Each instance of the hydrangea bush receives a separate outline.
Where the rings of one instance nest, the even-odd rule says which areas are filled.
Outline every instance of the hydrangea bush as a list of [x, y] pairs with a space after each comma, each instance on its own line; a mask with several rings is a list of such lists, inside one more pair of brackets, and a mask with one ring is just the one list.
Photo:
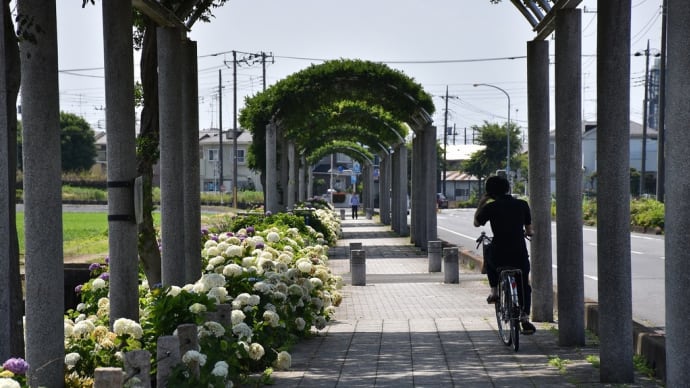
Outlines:
[[[328, 242], [337, 235], [340, 224], [333, 212], [326, 209], [318, 209], [313, 212], [323, 225], [333, 229], [328, 236], [305, 224], [303, 216], [283, 214], [265, 217], [249, 216], [257, 223], [250, 225], [245, 217], [232, 218], [225, 226], [233, 228], [222, 231], [216, 228], [205, 229], [202, 233], [203, 248], [201, 254], [203, 274], [195, 283], [182, 286], [150, 287], [143, 279], [139, 288], [140, 310], [139, 323], [123, 318], [114, 322], [113, 329], [109, 330], [108, 263], [91, 265], [92, 280], [77, 289], [82, 301], [74, 311], [68, 311], [65, 318], [65, 382], [68, 387], [92, 386], [94, 369], [103, 366], [122, 366], [125, 352], [142, 349], [151, 352], [154, 372], [156, 356], [156, 339], [161, 336], [174, 334], [179, 325], [189, 323], [197, 325], [199, 347], [182, 355], [182, 362], [174, 371], [170, 384], [183, 383], [188, 386], [226, 387], [247, 382], [250, 377], [259, 374], [268, 380], [273, 369], [288, 369], [291, 363], [290, 348], [298, 339], [324, 328], [342, 299], [339, 291], [343, 279], [332, 274], [327, 264]], [[226, 325], [209, 319], [221, 303], [231, 306], [230, 322]]]

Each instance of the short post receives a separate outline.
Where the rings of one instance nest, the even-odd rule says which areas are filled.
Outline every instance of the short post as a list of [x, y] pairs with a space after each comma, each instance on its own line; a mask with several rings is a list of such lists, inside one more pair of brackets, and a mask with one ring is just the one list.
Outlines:
[[364, 250], [353, 250], [351, 253], [351, 274], [352, 282], [351, 280], [353, 286], [366, 286], [366, 254]]
[[458, 247], [451, 247], [443, 249], [444, 273], [444, 283], [451, 284], [459, 284], [459, 274], [458, 251]]
[[432, 273], [433, 272], [441, 272], [442, 264], [441, 256], [442, 246], [442, 241], [428, 241], [428, 272]]
[[124, 380], [124, 376], [123, 372], [121, 368], [111, 367], [100, 367], [95, 369], [94, 376], [94, 388], [119, 388], [123, 386]]
[[340, 216], [341, 220], [344, 220], [345, 218], [345, 209], [340, 209]]
[[157, 357], [158, 361], [157, 366], [156, 387], [166, 387], [169, 378], [173, 369], [181, 362], [180, 343], [178, 336], [162, 336], [158, 338], [157, 345]]
[[365, 217], [367, 220], [371, 220], [373, 216], [373, 209], [369, 208], [366, 208], [365, 211]]
[[222, 303], [217, 305], [216, 304], [217, 312], [216, 310], [217, 317], [216, 322], [217, 322], [224, 326], [231, 326], [232, 320], [231, 322], [232, 306], [226, 303]]
[[198, 350], [198, 339], [197, 328], [196, 324], [182, 324], [177, 327], [177, 335], [179, 339], [180, 343], [180, 354], [183, 355], [190, 350]]
[[129, 379], [129, 383], [131, 383], [133, 387], [146, 388], [151, 388], [151, 353], [146, 350], [133, 350], [135, 351], [126, 352], [124, 362], [125, 372]]
[[362, 248], [362, 243], [360, 242], [351, 242], [349, 245], [349, 256], [348, 256], [350, 263], [350, 271], [352, 274], [352, 251], [355, 250], [361, 250]]

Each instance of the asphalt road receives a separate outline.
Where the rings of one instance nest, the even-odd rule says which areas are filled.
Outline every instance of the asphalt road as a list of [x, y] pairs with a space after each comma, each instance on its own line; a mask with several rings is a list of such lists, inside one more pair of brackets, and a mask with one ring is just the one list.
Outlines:
[[[665, 328], [665, 308], [664, 237], [655, 235], [631, 233], [631, 267], [633, 310], [634, 319], [648, 327]], [[488, 224], [484, 227], [477, 228], [473, 227], [473, 220], [474, 209], [444, 209], [437, 215], [438, 235], [440, 239], [467, 249], [471, 249], [478, 253], [475, 241], [483, 229], [490, 235], [491, 231]], [[597, 229], [592, 227], [583, 227], [583, 262], [585, 298], [597, 301], [598, 291], [597, 264]], [[556, 230], [555, 223], [552, 223], [552, 253], [554, 286], [557, 284], [557, 277]]]

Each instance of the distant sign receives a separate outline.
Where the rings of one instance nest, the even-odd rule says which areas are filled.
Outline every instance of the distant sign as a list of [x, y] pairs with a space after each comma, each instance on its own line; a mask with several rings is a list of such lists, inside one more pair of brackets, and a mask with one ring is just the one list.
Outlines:
[[358, 174], [361, 172], [361, 167], [359, 163], [354, 163], [353, 167], [353, 171]]
[[343, 166], [338, 166], [338, 170], [341, 174], [344, 170]]
[[356, 184], [357, 180], [357, 176], [356, 175], [352, 175], [351, 178], [351, 182], [353, 185]]

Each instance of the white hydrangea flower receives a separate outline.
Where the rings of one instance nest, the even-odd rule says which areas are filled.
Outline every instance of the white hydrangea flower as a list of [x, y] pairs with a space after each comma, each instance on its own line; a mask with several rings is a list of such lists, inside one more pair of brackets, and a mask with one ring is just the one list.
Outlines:
[[305, 329], [306, 325], [306, 321], [301, 317], [297, 317], [295, 320], [296, 327], [298, 331], [302, 331]]
[[189, 350], [183, 355], [182, 360], [184, 363], [188, 365], [193, 362], [197, 362], [199, 366], [204, 366], [207, 360], [207, 356], [206, 355], [194, 350]]
[[82, 312], [86, 309], [87, 305], [84, 303], [79, 303], [76, 307], [76, 311]]
[[254, 360], [258, 360], [262, 358], [265, 353], [264, 349], [262, 345], [258, 343], [252, 343], [249, 347], [248, 353], [250, 358]]
[[64, 337], [67, 338], [71, 337], [73, 335], [73, 331], [74, 325], [71, 321], [66, 319], [64, 322]]
[[227, 277], [234, 277], [242, 275], [243, 271], [242, 267], [234, 263], [233, 263], [226, 265], [223, 270], [223, 274]]
[[306, 260], [301, 260], [297, 262], [297, 269], [298, 269], [303, 273], [309, 273], [311, 272], [311, 268], [312, 266], [310, 262]]
[[189, 307], [189, 311], [195, 314], [200, 314], [207, 311], [207, 309], [205, 305], [199, 303], [195, 303]]
[[171, 286], [167, 294], [168, 296], [175, 297], [179, 295], [182, 290], [183, 289], [178, 286], [173, 286], [175, 285]]
[[210, 321], [205, 323], [203, 327], [207, 329], [210, 333], [212, 335], [215, 337], [222, 337], [225, 333], [225, 328], [219, 323], [214, 321]]
[[136, 339], [140, 339], [143, 335], [143, 331], [140, 325], [136, 322], [132, 320], [125, 318], [118, 318], [113, 324], [113, 332], [119, 336], [125, 335], [129, 335]]
[[228, 298], [228, 293], [226, 288], [224, 287], [213, 287], [207, 292], [207, 296], [212, 299], [215, 299], [217, 304], [219, 304], [225, 302]]
[[231, 322], [233, 326], [237, 325], [245, 320], [246, 316], [242, 310], [236, 309], [237, 310], [232, 310], [231, 315]]
[[68, 369], [71, 369], [75, 367], [77, 363], [81, 360], [81, 357], [79, 353], [73, 352], [65, 355], [65, 357], [64, 362]]
[[279, 321], [280, 317], [279, 316], [276, 312], [268, 310], [266, 310], [263, 314], [263, 318], [264, 322], [268, 323], [271, 327], [275, 327], [279, 326]]
[[228, 257], [242, 257], [243, 255], [243, 250], [241, 246], [237, 245], [229, 245], [227, 249], [224, 252], [225, 256]]
[[228, 243], [227, 240], [223, 240], [225, 241], [220, 241], [217, 246], [217, 247], [220, 252], [224, 252], [231, 244]]
[[269, 232], [266, 237], [266, 240], [269, 242], [274, 243], [279, 241], [280, 240], [280, 236], [278, 233], [274, 232]]
[[257, 306], [260, 302], [260, 296], [255, 294], [253, 294], [248, 298], [247, 303], [250, 306]]
[[213, 257], [217, 256], [221, 253], [220, 248], [219, 250], [217, 246], [213, 246], [206, 249], [206, 256], [209, 257]]
[[90, 320], [86, 319], [85, 319], [78, 322], [74, 325], [73, 332], [73, 336], [78, 337], [80, 337], [88, 335], [95, 329], [95, 325]]
[[210, 266], [215, 267], [221, 265], [225, 263], [226, 258], [222, 256], [216, 256], [208, 260], [209, 267]]
[[97, 278], [93, 280], [92, 285], [93, 290], [96, 290], [101, 289], [106, 287], [106, 281], [100, 278]]
[[314, 288], [319, 288], [323, 286], [323, 282], [320, 278], [314, 277], [313, 277], [309, 279], [310, 282]]
[[271, 284], [261, 281], [256, 283], [255, 283], [253, 287], [254, 289], [255, 290], [262, 293], [266, 293], [270, 292], [273, 287]]
[[20, 383], [11, 378], [6, 378], [2, 377], [1, 379], [0, 377], [0, 388], [21, 388], [21, 387]]
[[207, 240], [204, 244], [204, 248], [206, 249], [217, 246], [218, 244], [215, 240], [209, 239], [211, 240]]
[[249, 268], [255, 265], [256, 261], [256, 258], [251, 256], [247, 256], [249, 257], [244, 257], [242, 260], [242, 267]]
[[214, 367], [211, 373], [214, 376], [224, 378], [228, 375], [229, 365], [224, 361], [218, 361], [214, 366]]
[[286, 351], [283, 351], [279, 352], [275, 361], [274, 362], [274, 367], [279, 370], [289, 370], [291, 367], [291, 355]]
[[253, 330], [246, 323], [242, 322], [238, 324], [233, 326], [232, 330], [234, 335], [238, 336], [239, 340], [245, 338], [250, 341], [253, 335]]

